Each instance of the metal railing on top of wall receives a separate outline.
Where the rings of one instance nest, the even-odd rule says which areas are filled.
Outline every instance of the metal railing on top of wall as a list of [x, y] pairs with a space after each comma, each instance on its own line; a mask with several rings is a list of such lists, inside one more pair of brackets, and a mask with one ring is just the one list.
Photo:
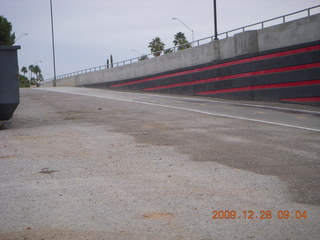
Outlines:
[[[81, 70], [57, 76], [56, 79], [59, 79], [69, 77], [86, 73], [98, 71], [116, 67], [124, 66], [130, 64], [140, 61], [142, 57], [146, 57], [149, 59], [154, 57], [154, 56], [163, 52], [169, 52], [167, 54], [172, 53], [170, 52], [175, 52], [179, 49], [181, 49], [192, 46], [192, 47], [201, 45], [209, 42], [214, 41], [214, 35], [209, 37], [203, 38], [183, 45], [175, 46], [165, 50], [154, 53], [146, 54], [141, 56], [117, 62], [112, 64], [99, 66]], [[247, 30], [253, 30], [254, 27], [256, 27], [255, 30], [263, 29], [268, 23], [272, 25], [268, 25], [270, 26], [277, 25], [275, 24], [285, 23], [288, 17], [297, 15], [298, 14], [307, 14], [293, 19], [288, 20], [290, 21], [311, 15], [319, 12], [313, 13], [311, 11], [315, 9], [320, 10], [320, 5], [318, 5], [313, 7], [305, 9], [278, 17], [266, 20], [252, 24], [241, 27], [228, 31], [217, 34], [220, 38], [227, 38], [232, 36], [237, 33], [243, 32]], [[53, 78], [48, 79], [44, 82], [49, 82], [53, 80]], [[278, 21], [280, 19], [280, 23], [279, 22], [272, 24], [272, 22]]]

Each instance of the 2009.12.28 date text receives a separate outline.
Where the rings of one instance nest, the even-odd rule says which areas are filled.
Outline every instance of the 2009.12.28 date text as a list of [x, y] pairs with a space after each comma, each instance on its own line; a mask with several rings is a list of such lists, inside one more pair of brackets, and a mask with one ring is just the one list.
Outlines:
[[252, 210], [239, 211], [231, 210], [215, 210], [211, 213], [213, 214], [212, 219], [246, 219], [250, 220], [255, 219], [262, 219], [260, 220], [269, 219], [307, 219], [307, 211], [305, 210], [294, 210], [296, 211], [282, 210], [275, 211], [269, 210], [260, 210], [256, 211]]

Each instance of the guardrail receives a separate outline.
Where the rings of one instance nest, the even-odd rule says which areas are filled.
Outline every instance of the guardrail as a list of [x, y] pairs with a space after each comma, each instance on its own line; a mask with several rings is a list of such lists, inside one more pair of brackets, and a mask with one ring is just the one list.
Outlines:
[[[99, 66], [81, 70], [57, 76], [56, 79], [59, 79], [73, 76], [91, 72], [103, 70], [111, 68], [123, 66], [137, 62], [142, 60], [143, 57], [152, 58], [161, 53], [167, 54], [178, 51], [178, 49], [192, 47], [201, 45], [209, 42], [214, 41], [214, 35], [209, 37], [203, 38], [189, 43], [177, 46], [172, 47], [158, 52], [147, 54], [141, 56], [117, 62], [112, 64]], [[276, 25], [281, 23], [285, 23], [289, 16], [293, 16], [297, 15], [301, 13], [306, 13], [306, 15], [301, 16], [294, 19], [290, 19], [289, 21], [312, 15], [312, 12], [315, 9], [320, 10], [320, 5], [318, 5], [313, 7], [305, 9], [278, 17], [266, 20], [256, 23], [237, 28], [229, 31], [223, 32], [218, 34], [218, 37], [227, 38], [237, 33], [243, 32], [247, 30], [253, 30], [253, 28], [253, 27], [257, 27], [254, 30], [263, 29], [266, 25], [268, 23], [274, 22], [278, 20], [282, 22], [269, 25], [271, 26]], [[51, 82], [54, 78], [46, 79], [45, 82]]]

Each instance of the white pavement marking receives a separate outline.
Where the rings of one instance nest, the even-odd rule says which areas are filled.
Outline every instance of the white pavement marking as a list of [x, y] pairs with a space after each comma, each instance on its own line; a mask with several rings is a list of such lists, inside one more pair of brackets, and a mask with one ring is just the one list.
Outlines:
[[[218, 101], [216, 100], [206, 99], [194, 97], [193, 98], [180, 96], [174, 96], [162, 95], [146, 92], [147, 93], [142, 93], [130, 92], [130, 94], [140, 95], [142, 96], [146, 96], [150, 95], [155, 96], [162, 98], [170, 98], [184, 100], [188, 100], [205, 102], [214, 103], [226, 104], [240, 106], [244, 106], [262, 108], [273, 109], [286, 110], [298, 112], [308, 113], [315, 114], [320, 114], [320, 111], [314, 111], [301, 109], [289, 108], [272, 106], [268, 106], [256, 104], [238, 103], [224, 101], [220, 100]], [[127, 94], [127, 92], [118, 92], [116, 93], [123, 94]]]
[[[94, 94], [83, 93], [73, 92], [67, 91], [63, 89], [56, 89], [40, 88], [36, 88], [39, 90], [43, 90], [55, 92], [65, 93], [69, 94], [85, 96], [101, 98], [119, 101], [122, 101], [132, 103], [148, 105], [167, 108], [186, 111], [198, 113], [213, 116], [229, 118], [243, 120], [261, 123], [286, 127], [299, 129], [311, 131], [320, 132], [320, 129], [309, 128], [298, 126], [286, 124], [267, 121], [249, 118], [235, 116], [223, 114], [220, 114], [204, 111], [192, 109], [182, 107], [178, 107], [167, 105], [152, 103], [148, 102], [144, 102], [133, 100], [124, 99], [105, 96], [98, 96]], [[284, 108], [273, 107], [271, 108], [285, 109], [287, 108]], [[242, 104], [247, 106], [250, 104]], [[294, 110], [289, 108], [286, 110]], [[215, 102], [219, 103], [221, 102], [217, 101]], [[257, 106], [255, 105], [249, 105], [252, 106]], [[313, 111], [309, 111], [307, 112], [311, 112]], [[188, 98], [191, 99], [193, 98]], [[316, 113], [318, 112], [313, 112]]]

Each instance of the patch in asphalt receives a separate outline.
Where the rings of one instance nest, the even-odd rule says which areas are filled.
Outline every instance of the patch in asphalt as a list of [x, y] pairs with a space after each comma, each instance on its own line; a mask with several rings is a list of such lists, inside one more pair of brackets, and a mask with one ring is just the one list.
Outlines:
[[57, 170], [51, 170], [48, 168], [42, 168], [40, 172], [39, 170], [39, 173], [46, 174], [51, 174], [55, 172], [57, 172]]
[[154, 212], [150, 213], [147, 213], [143, 214], [143, 217], [147, 219], [169, 219], [174, 218], [174, 214], [170, 213], [169, 213]]

